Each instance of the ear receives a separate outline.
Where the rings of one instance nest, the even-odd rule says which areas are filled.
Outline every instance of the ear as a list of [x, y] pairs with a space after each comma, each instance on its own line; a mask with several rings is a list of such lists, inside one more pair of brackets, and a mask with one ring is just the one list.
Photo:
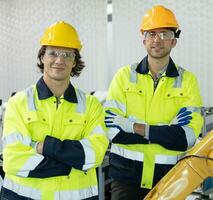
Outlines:
[[75, 59], [73, 63], [73, 64], [75, 68], [77, 63], [76, 59]]
[[143, 45], [147, 44], [146, 43], [146, 41], [143, 37]]
[[173, 39], [172, 42], [172, 48], [174, 48], [175, 47], [177, 43], [177, 39]]
[[43, 59], [44, 55], [42, 56], [41, 57], [41, 62], [44, 63]]
[[73, 73], [73, 69], [74, 71], [76, 67], [76, 62], [77, 64], [76, 59], [72, 64], [71, 74]]

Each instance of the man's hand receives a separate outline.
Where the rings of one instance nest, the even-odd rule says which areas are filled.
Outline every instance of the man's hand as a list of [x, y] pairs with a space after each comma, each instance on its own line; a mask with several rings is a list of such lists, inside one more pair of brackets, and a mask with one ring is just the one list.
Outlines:
[[109, 110], [107, 110], [106, 113], [107, 113], [105, 119], [105, 121], [106, 127], [111, 128], [109, 127], [119, 128], [117, 129], [122, 130], [129, 133], [134, 133], [134, 129], [133, 128], [135, 121], [134, 119], [126, 118], [122, 116], [118, 115], [117, 115], [111, 111]]
[[37, 153], [42, 154], [43, 152], [43, 142], [38, 142], [36, 146], [36, 149]]
[[183, 126], [189, 124], [192, 118], [191, 114], [193, 113], [191, 111], [187, 111], [187, 108], [183, 107], [183, 109], [182, 107], [176, 116], [170, 123], [170, 125], [178, 125]]

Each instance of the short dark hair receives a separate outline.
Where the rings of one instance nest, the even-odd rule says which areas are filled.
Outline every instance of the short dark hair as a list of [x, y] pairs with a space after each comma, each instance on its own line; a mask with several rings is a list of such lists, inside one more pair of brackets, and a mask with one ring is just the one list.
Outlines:
[[[70, 75], [72, 77], [78, 77], [85, 66], [85, 65], [84, 61], [81, 60], [81, 56], [78, 50], [79, 49], [74, 49], [75, 57], [75, 67], [73, 67]], [[41, 48], [39, 49], [37, 58], [38, 60], [37, 66], [40, 70], [41, 73], [45, 72], [44, 71], [44, 65], [42, 61], [42, 59], [46, 51], [46, 47], [48, 46], [41, 46]]]
[[180, 29], [174, 28], [170, 27], [172, 28], [166, 28], [174, 32], [175, 38], [179, 38], [181, 31]]

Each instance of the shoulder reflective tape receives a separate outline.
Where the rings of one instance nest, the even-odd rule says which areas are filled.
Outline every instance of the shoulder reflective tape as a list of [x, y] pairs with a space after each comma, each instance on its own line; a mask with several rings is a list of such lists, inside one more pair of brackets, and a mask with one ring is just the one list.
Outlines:
[[5, 177], [3, 183], [3, 187], [4, 187], [18, 194], [26, 197], [35, 199], [36, 200], [41, 200], [41, 191], [37, 189], [27, 186], [24, 186], [20, 184], [16, 183], [9, 179]]
[[76, 89], [76, 94], [78, 102], [77, 107], [77, 112], [82, 113], [84, 113], [86, 110], [86, 97], [84, 92], [78, 89]]
[[175, 82], [174, 83], [173, 88], [181, 88], [182, 84], [183, 74], [185, 70], [183, 68], [179, 67], [178, 66], [178, 70], [179, 76], [175, 78]]
[[183, 126], [182, 128], [184, 129], [185, 133], [188, 146], [188, 148], [186, 149], [188, 149], [194, 146], [194, 145], [196, 141], [196, 137], [194, 132], [193, 129], [187, 126]]
[[137, 74], [136, 70], [138, 63], [131, 65], [130, 78], [130, 82], [135, 83], [137, 82]]
[[104, 102], [104, 107], [109, 108], [113, 108], [118, 109], [125, 113], [126, 113], [126, 106], [122, 103], [119, 102], [115, 100], [106, 100], [105, 104]]
[[24, 165], [19, 171], [16, 175], [19, 176], [24, 177], [28, 177], [30, 171], [34, 170], [44, 158], [45, 157], [39, 154], [36, 154], [32, 156], [28, 158], [28, 159]]
[[99, 195], [98, 194], [98, 187], [96, 186], [91, 186], [91, 187], [84, 189], [64, 191], [56, 191], [54, 195], [54, 200], [66, 200], [70, 199], [75, 200], [85, 199], [95, 196]]
[[85, 162], [83, 166], [82, 170], [87, 170], [93, 167], [96, 161], [95, 157], [96, 159], [95, 153], [91, 144], [89, 140], [87, 139], [83, 139], [79, 141], [82, 145], [85, 153]]
[[33, 111], [37, 110], [35, 103], [34, 96], [34, 94], [33, 87], [29, 87], [31, 88], [27, 88], [26, 91], [28, 103], [28, 107], [29, 111]]
[[28, 136], [24, 136], [20, 133], [17, 132], [13, 133], [12, 133], [3, 137], [3, 146], [5, 147], [10, 144], [12, 144], [16, 142], [19, 142], [25, 145], [30, 146], [31, 142], [31, 138]]

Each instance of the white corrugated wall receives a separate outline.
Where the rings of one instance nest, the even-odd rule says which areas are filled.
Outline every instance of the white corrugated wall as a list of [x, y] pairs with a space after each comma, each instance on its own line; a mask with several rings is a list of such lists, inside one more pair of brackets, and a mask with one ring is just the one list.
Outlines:
[[11, 93], [11, 92], [21, 90], [33, 83], [41, 76], [36, 66], [37, 60], [37, 53], [40, 47], [39, 40], [46, 28], [57, 21], [63, 20], [74, 25], [78, 32], [81, 40], [83, 44], [83, 48], [81, 52], [82, 58], [86, 63], [86, 67], [80, 77], [73, 81], [81, 88], [87, 91], [91, 91], [95, 89], [104, 90], [107, 88], [106, 78], [103, 78], [106, 70], [106, 53], [107, 49], [106, 40], [107, 29], [106, 8], [107, 2], [103, 0], [59, 0], [61, 1], [51, 0], [0, 0], [0, 85], [0, 96], [5, 102]]
[[64, 20], [74, 25], [78, 31], [83, 44], [82, 56], [87, 66], [80, 77], [74, 81], [79, 87], [88, 92], [95, 90], [106, 90], [116, 70], [123, 65], [134, 63], [142, 59], [146, 54], [142, 44], [141, 36], [139, 30], [141, 19], [146, 10], [157, 4], [162, 4], [170, 8], [174, 11], [179, 22], [182, 32], [176, 48], [173, 50], [172, 55], [175, 62], [185, 68], [194, 72], [198, 78], [205, 106], [213, 106], [213, 65], [213, 59], [212, 55], [213, 49], [213, 36], [212, 32], [213, 16], [211, 12], [213, 9], [213, 0], [178, 0], [174, 1], [168, 0], [112, 0], [112, 22], [109, 29], [107, 25], [107, 0], [62, 0], [58, 1], [54, 0], [0, 0], [0, 94], [0, 98], [6, 101], [13, 91], [22, 90], [30, 84], [36, 82], [40, 75], [36, 67], [37, 58], [37, 52], [40, 46], [39, 40], [45, 28], [56, 21]]
[[213, 0], [177, 0], [175, 1], [167, 0], [113, 0], [113, 56], [113, 72], [122, 65], [134, 63], [141, 60], [146, 54], [143, 46], [139, 29], [142, 17], [146, 10], [151, 8], [152, 6], [161, 4], [171, 9], [175, 12], [178, 21], [182, 32], [175, 49], [173, 49], [172, 54], [173, 59], [176, 63], [185, 68], [192, 71], [197, 76], [201, 90], [202, 98], [203, 96], [204, 106], [213, 106], [213, 58], [212, 54], [213, 50], [213, 35], [212, 31], [213, 17], [212, 13], [213, 7]]

